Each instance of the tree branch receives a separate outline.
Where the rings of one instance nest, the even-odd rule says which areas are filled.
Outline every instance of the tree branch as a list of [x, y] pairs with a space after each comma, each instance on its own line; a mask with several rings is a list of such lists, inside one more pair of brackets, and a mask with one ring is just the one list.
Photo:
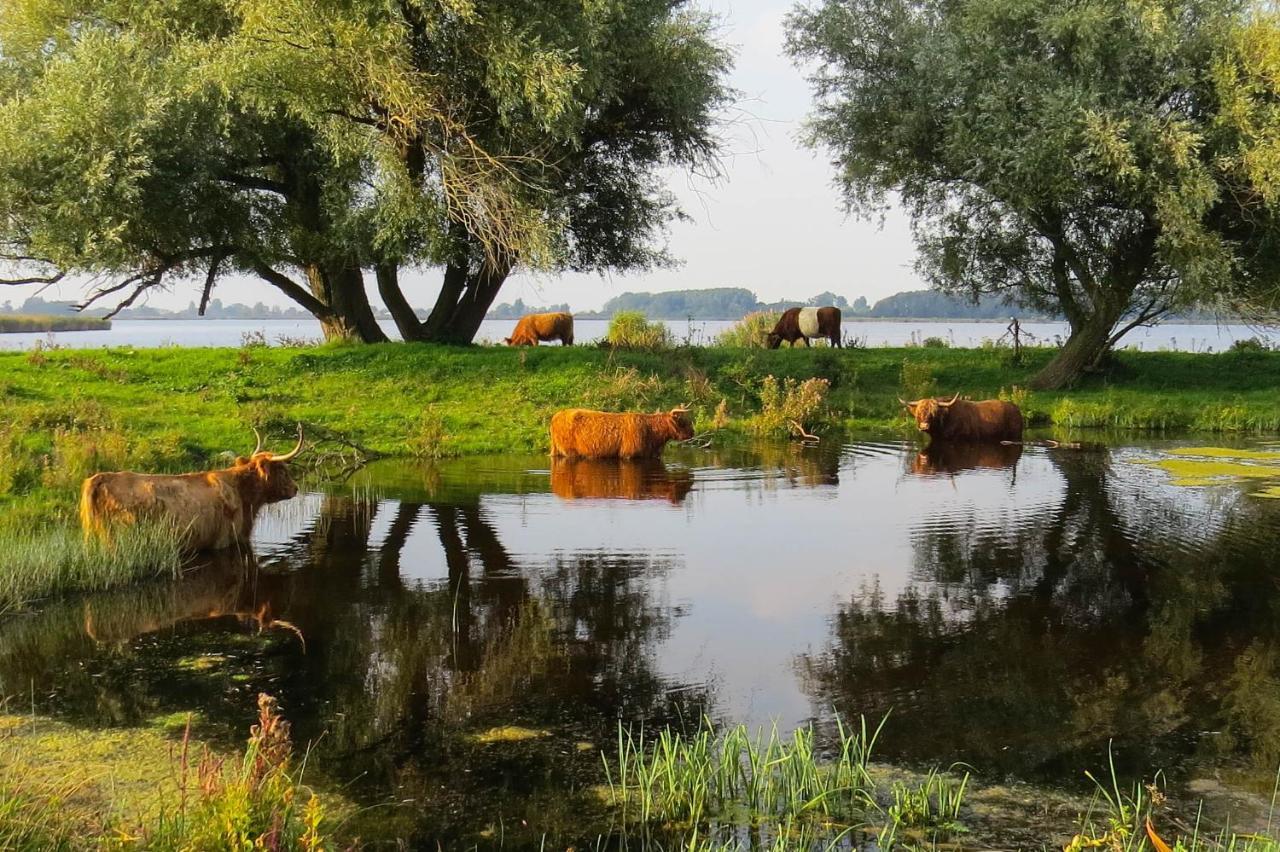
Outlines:
[[318, 318], [325, 319], [334, 317], [334, 313], [330, 307], [319, 300], [304, 288], [282, 273], [272, 268], [258, 258], [254, 258], [251, 265], [257, 275], [261, 278], [279, 289]]
[[217, 254], [211, 259], [207, 273], [197, 314], [202, 317], [205, 315], [210, 296], [216, 280], [217, 275], [222, 263], [233, 254], [229, 249]]

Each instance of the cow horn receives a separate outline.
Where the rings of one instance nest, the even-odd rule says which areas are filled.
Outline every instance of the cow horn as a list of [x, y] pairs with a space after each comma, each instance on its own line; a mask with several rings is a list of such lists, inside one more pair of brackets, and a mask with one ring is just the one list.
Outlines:
[[958, 399], [960, 395], [959, 393], [956, 393], [950, 401], [943, 402], [939, 399], [939, 404], [943, 407], [949, 407], [953, 405]]
[[909, 402], [899, 397], [898, 400], [902, 405], [908, 408], [914, 408], [919, 405], [919, 401]]
[[297, 432], [298, 434], [298, 440], [295, 448], [288, 453], [281, 455], [271, 455], [271, 461], [276, 462], [286, 462], [291, 460], [299, 454], [303, 447], [304, 440], [303, 437], [303, 428], [301, 423], [299, 423]]
[[263, 447], [263, 441], [260, 432], [256, 427], [252, 427], [256, 440], [256, 446], [250, 455], [253, 456], [262, 451]]

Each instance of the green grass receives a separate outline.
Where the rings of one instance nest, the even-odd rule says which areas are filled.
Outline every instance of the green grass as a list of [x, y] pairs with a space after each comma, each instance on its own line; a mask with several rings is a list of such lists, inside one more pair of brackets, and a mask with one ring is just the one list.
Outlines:
[[33, 333], [90, 330], [103, 330], [111, 328], [111, 320], [86, 316], [24, 315], [0, 315], [0, 333]]
[[78, 529], [66, 526], [32, 529], [0, 528], [0, 614], [25, 607], [40, 598], [75, 592], [95, 592], [153, 577], [177, 574], [183, 562], [178, 536], [168, 524], [147, 524], [120, 530], [109, 547], [96, 539], [85, 540]]
[[295, 759], [288, 722], [281, 717], [274, 698], [259, 694], [259, 715], [242, 754], [217, 753], [193, 741], [188, 728], [178, 730], [178, 740], [153, 730], [81, 730], [52, 720], [0, 715], [0, 845], [5, 850], [85, 850], [108, 849], [165, 850], [238, 850], [273, 849], [282, 852], [317, 852], [339, 848], [333, 837], [335, 826], [355, 809], [339, 797], [318, 795], [302, 784], [302, 772]]
[[[266, 429], [272, 446], [287, 446], [296, 420], [317, 440], [309, 459], [353, 456], [352, 444], [381, 454], [428, 457], [505, 452], [546, 452], [548, 419], [555, 410], [566, 406], [648, 410], [692, 402], [700, 431], [709, 430], [721, 402], [727, 431], [748, 434], [768, 395], [767, 380], [825, 378], [830, 385], [822, 409], [803, 425], [810, 431], [850, 427], [910, 434], [896, 398], [926, 387], [939, 394], [961, 393], [978, 398], [1014, 393], [1053, 355], [1050, 350], [1029, 350], [1022, 365], [1011, 364], [1007, 349], [766, 350], [707, 347], [647, 352], [582, 346], [526, 349], [389, 344], [357, 347], [50, 351], [0, 355], [0, 529], [16, 517], [22, 525], [70, 519], [80, 479], [96, 470], [116, 467], [172, 472], [221, 464], [252, 447], [251, 425]], [[1024, 394], [1020, 399], [1032, 423], [1063, 429], [1093, 428], [1261, 433], [1280, 433], [1280, 353], [1248, 352], [1212, 354], [1120, 352], [1111, 371], [1067, 392]]]

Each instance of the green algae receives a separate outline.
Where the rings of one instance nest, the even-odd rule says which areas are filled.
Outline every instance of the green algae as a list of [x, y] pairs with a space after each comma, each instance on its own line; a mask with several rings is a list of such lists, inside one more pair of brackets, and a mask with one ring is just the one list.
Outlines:
[[511, 725], [495, 727], [482, 732], [470, 735], [469, 739], [480, 744], [512, 743], [544, 738], [550, 736], [550, 731]]
[[[1144, 461], [1138, 463], [1161, 469], [1170, 475], [1170, 484], [1180, 487], [1206, 487], [1261, 480], [1280, 480], [1280, 451], [1202, 447], [1174, 449], [1158, 458]], [[1254, 496], [1280, 497], [1280, 484], [1253, 492]]]

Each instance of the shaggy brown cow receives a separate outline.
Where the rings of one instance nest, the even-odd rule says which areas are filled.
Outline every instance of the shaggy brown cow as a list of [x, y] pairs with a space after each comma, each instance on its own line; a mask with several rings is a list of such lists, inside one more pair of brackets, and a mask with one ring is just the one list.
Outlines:
[[553, 493], [563, 499], [624, 499], [629, 500], [664, 499], [674, 504], [680, 504], [693, 486], [693, 479], [687, 470], [670, 470], [657, 458], [631, 460], [554, 458], [551, 469], [551, 488]]
[[294, 497], [298, 489], [286, 466], [303, 448], [302, 428], [299, 424], [297, 446], [287, 454], [278, 455], [262, 451], [261, 436], [250, 458], [237, 458], [234, 465], [224, 470], [175, 475], [158, 475], [127, 472], [99, 473], [86, 479], [81, 490], [80, 517], [86, 537], [96, 535], [107, 541], [112, 527], [132, 525], [143, 519], [172, 522], [183, 537], [184, 546], [193, 551], [214, 550], [248, 543], [256, 514], [260, 506]]
[[1019, 443], [988, 443], [934, 441], [911, 460], [911, 473], [918, 475], [954, 474], [965, 470], [988, 469], [1005, 469], [1015, 467], [1021, 457], [1023, 446]]
[[512, 346], [537, 346], [540, 341], [560, 340], [566, 346], [573, 344], [573, 318], [571, 314], [562, 312], [525, 315], [518, 321], [511, 337], [505, 338], [506, 344]]
[[553, 456], [596, 458], [638, 458], [659, 456], [668, 440], [688, 440], [695, 433], [686, 407], [678, 407], [667, 413], [644, 414], [636, 413], [610, 413], [581, 409], [560, 410], [552, 417], [550, 425], [551, 451]]
[[1024, 426], [1023, 415], [1014, 403], [999, 400], [969, 401], [960, 399], [958, 393], [950, 400], [928, 398], [910, 402], [898, 399], [916, 420], [919, 430], [928, 433], [933, 440], [991, 442], [1021, 440]]
[[807, 307], [787, 309], [782, 315], [767, 339], [768, 349], [777, 349], [784, 340], [793, 345], [800, 339], [808, 347], [809, 338], [826, 337], [833, 347], [842, 347], [841, 311], [834, 307], [825, 307], [819, 308]]

